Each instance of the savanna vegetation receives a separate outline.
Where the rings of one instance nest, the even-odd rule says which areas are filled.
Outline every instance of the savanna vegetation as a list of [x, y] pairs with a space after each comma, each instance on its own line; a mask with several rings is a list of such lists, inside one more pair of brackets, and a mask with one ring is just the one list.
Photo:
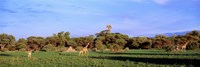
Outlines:
[[123, 51], [123, 49], [165, 49], [169, 51], [172, 51], [175, 47], [180, 45], [180, 46], [185, 43], [188, 42], [187, 47], [186, 45], [186, 50], [195, 50], [200, 48], [200, 33], [197, 31], [192, 31], [183, 36], [179, 35], [175, 35], [171, 37], [168, 37], [164, 35], [157, 35], [153, 38], [147, 37], [130, 37], [127, 35], [119, 33], [107, 33], [102, 31], [94, 35], [91, 35], [83, 37], [70, 37], [70, 32], [60, 32], [51, 36], [47, 37], [46, 38], [42, 37], [31, 36], [27, 38], [21, 38], [16, 41], [15, 37], [12, 35], [4, 33], [0, 34], [0, 43], [1, 51], [26, 51], [26, 49], [31, 48], [35, 49], [37, 51], [64, 51], [70, 46], [71, 46], [77, 50], [79, 50], [88, 43], [90, 43], [89, 48], [91, 50], [109, 50], [117, 52], [118, 51]]
[[190, 50], [179, 52], [167, 52], [164, 50], [145, 50], [141, 49], [139, 50], [129, 50], [125, 52], [118, 52], [104, 51], [90, 52], [89, 56], [87, 57], [82, 56], [78, 56], [78, 52], [42, 52], [44, 51], [35, 52], [33, 53], [33, 57], [31, 58], [27, 58], [27, 53], [25, 52], [16, 51], [6, 52], [0, 52], [0, 67], [198, 67], [200, 64], [199, 65], [200, 59], [200, 54], [199, 50]]
[[[13, 35], [4, 33], [0, 34], [0, 45], [1, 49], [0, 56], [0, 67], [14, 66], [23, 67], [48, 67], [52, 67], [81, 66], [93, 66], [91, 67], [98, 66], [104, 66], [109, 67], [118, 66], [116, 67], [123, 66], [145, 66], [143, 67], [150, 66], [199, 66], [198, 62], [200, 61], [200, 55], [199, 51], [200, 45], [200, 32], [195, 30], [183, 35], [175, 35], [170, 37], [163, 35], [157, 35], [154, 37], [130, 37], [127, 35], [119, 33], [114, 33], [102, 31], [93, 35], [86, 36], [82, 37], [70, 37], [70, 32], [60, 32], [47, 37], [41, 37], [31, 36], [27, 38], [20, 38], [17, 41]], [[87, 43], [91, 43], [88, 47], [89, 53], [88, 57], [78, 56], [78, 52], [65, 52], [70, 46], [79, 52]], [[35, 51], [32, 58], [27, 58], [27, 52], [26, 54], [27, 49], [34, 49]], [[185, 42], [187, 44], [184, 46]]]

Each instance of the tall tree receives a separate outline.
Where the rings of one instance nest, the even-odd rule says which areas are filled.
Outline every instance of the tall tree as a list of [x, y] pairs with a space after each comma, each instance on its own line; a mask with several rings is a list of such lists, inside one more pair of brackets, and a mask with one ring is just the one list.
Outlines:
[[0, 34], [0, 46], [2, 51], [5, 47], [11, 46], [14, 46], [15, 42], [15, 37], [13, 35], [9, 35], [4, 33], [2, 34]]
[[16, 48], [14, 49], [18, 50], [23, 49], [27, 49], [27, 45], [25, 44], [27, 44], [27, 40], [23, 38], [20, 38], [16, 43]]
[[34, 49], [37, 50], [41, 50], [43, 46], [44, 47], [46, 43], [46, 41], [43, 37], [39, 37], [31, 36], [27, 38], [27, 44], [28, 48]]
[[196, 31], [198, 30], [193, 30], [195, 31], [192, 31], [186, 34], [185, 37], [187, 40], [188, 42], [189, 40], [189, 44], [187, 45], [187, 49], [193, 49], [191, 50], [195, 49], [199, 49], [200, 47], [200, 42], [199, 44], [200, 38], [200, 32]]
[[156, 36], [153, 40], [153, 45], [152, 46], [153, 48], [157, 48], [161, 49], [162, 48], [166, 45], [167, 45], [167, 41], [168, 37], [164, 35], [156, 35]]
[[134, 38], [130, 38], [128, 41], [128, 42], [125, 47], [129, 47], [131, 49], [138, 49], [139, 48], [139, 44], [136, 37], [132, 37]]

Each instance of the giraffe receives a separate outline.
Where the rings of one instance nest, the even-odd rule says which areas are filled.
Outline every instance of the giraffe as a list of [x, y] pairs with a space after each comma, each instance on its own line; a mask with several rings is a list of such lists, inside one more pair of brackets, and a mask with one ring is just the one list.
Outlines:
[[32, 57], [32, 53], [33, 49], [28, 49], [28, 58], [31, 58]]
[[80, 50], [79, 55], [80, 57], [81, 55], [84, 56], [84, 55], [87, 56], [88, 54], [88, 49], [87, 49], [89, 45], [89, 42], [85, 47], [84, 46], [82, 50]]
[[185, 50], [187, 45], [189, 42], [184, 43], [186, 44], [181, 45], [181, 49], [184, 50]]

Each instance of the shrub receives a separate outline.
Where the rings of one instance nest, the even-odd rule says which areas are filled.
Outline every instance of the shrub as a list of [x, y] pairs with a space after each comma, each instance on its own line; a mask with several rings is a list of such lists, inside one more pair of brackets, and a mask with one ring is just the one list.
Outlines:
[[151, 47], [151, 43], [149, 42], [144, 42], [140, 44], [139, 47], [143, 49], [150, 49]]
[[192, 50], [199, 49], [199, 43], [197, 42], [191, 42], [187, 47], [186, 49], [188, 50]]
[[129, 49], [129, 47], [127, 47], [126, 46], [125, 51], [128, 51]]
[[163, 48], [167, 51], [173, 51], [175, 48], [171, 46], [164, 46]]
[[62, 52], [67, 50], [67, 48], [63, 46], [60, 46], [56, 48], [56, 51]]
[[22, 48], [20, 49], [18, 50], [20, 51], [24, 51], [22, 52], [26, 51], [26, 48]]
[[106, 49], [106, 46], [104, 45], [96, 45], [96, 46], [98, 50], [102, 50]]
[[19, 43], [18, 43], [15, 48], [17, 49], [15, 50], [21, 50], [19, 49], [25, 48], [25, 50], [27, 46], [25, 45], [27, 44]]
[[7, 47], [8, 51], [14, 51], [15, 50], [15, 46], [9, 45]]
[[114, 46], [112, 44], [108, 44], [107, 47], [109, 49], [113, 49]]
[[55, 51], [56, 49], [56, 47], [51, 44], [49, 44], [45, 45], [42, 49], [42, 51]]
[[119, 50], [123, 48], [121, 47], [117, 44], [113, 44], [113, 49], [114, 51], [118, 51]]
[[84, 48], [80, 46], [77, 46], [75, 49], [79, 51]]

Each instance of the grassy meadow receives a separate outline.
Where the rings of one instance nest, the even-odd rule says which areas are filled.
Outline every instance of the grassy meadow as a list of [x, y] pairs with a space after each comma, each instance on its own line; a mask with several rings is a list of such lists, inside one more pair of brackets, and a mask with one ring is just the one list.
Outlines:
[[173, 52], [167, 52], [164, 50], [127, 50], [129, 51], [121, 52], [116, 52], [118, 53], [106, 51], [93, 52], [89, 52], [89, 56], [87, 57], [82, 56], [78, 56], [78, 52], [69, 53], [67, 52], [35, 52], [32, 54], [32, 58], [27, 58], [27, 53], [25, 52], [11, 51], [13, 52], [0, 52], [0, 67], [144, 67], [161, 66], [161, 67], [181, 66], [185, 67], [186, 66], [192, 66], [197, 67], [195, 66], [200, 66], [200, 56], [200, 50], [192, 50]]

